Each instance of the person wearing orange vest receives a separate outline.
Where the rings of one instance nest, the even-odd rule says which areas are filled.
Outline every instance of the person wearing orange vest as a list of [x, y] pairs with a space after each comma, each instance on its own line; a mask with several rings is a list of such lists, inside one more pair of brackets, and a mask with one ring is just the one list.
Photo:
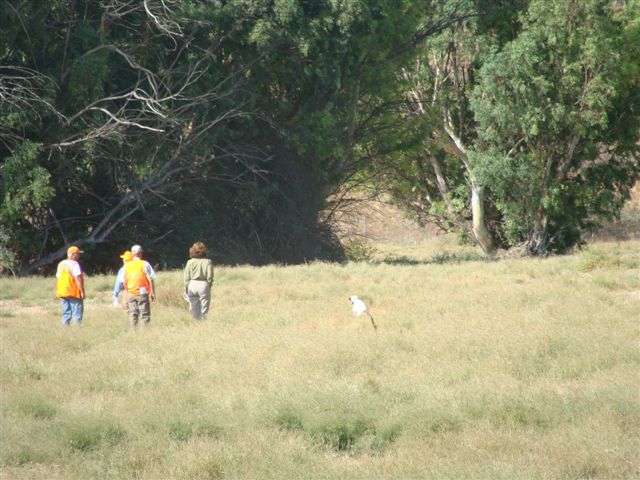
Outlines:
[[122, 259], [123, 265], [118, 271], [116, 277], [113, 293], [113, 303], [114, 307], [118, 307], [119, 305], [118, 297], [120, 292], [123, 291], [123, 296], [122, 307], [125, 312], [128, 312], [128, 297], [126, 289], [124, 287], [124, 265], [133, 259], [133, 254], [128, 250], [119, 256]]
[[131, 249], [133, 259], [124, 265], [124, 287], [128, 294], [128, 309], [131, 325], [135, 329], [137, 326], [139, 317], [146, 326], [151, 321], [151, 314], [150, 301], [155, 301], [155, 293], [154, 280], [156, 275], [152, 267], [149, 263], [142, 259], [143, 250], [140, 245], [134, 245]]
[[72, 317], [79, 325], [83, 317], [83, 302], [85, 297], [84, 282], [84, 275], [81, 267], [78, 261], [81, 253], [85, 253], [76, 246], [70, 246], [67, 251], [67, 259], [63, 260], [58, 264], [56, 276], [57, 278], [56, 297], [60, 299], [62, 307], [62, 317], [63, 325], [68, 326]]

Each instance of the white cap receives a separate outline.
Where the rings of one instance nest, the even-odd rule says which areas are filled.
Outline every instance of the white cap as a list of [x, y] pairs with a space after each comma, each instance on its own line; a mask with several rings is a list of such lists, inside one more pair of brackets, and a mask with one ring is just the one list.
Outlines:
[[143, 248], [139, 245], [136, 244], [131, 247], [131, 253], [135, 255], [143, 251]]

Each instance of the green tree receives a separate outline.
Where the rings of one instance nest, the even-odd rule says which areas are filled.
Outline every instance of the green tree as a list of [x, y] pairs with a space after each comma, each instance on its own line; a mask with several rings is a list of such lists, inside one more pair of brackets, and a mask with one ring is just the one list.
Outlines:
[[[22, 272], [29, 272], [51, 264], [62, 255], [69, 242], [83, 245], [89, 249], [127, 232], [122, 244], [153, 235], [162, 236], [166, 231], [161, 214], [150, 219], [146, 214], [171, 207], [176, 189], [201, 175], [210, 163], [231, 164], [236, 185], [253, 176], [255, 161], [223, 138], [227, 123], [242, 115], [243, 96], [231, 97], [242, 81], [220, 61], [221, 69], [210, 61], [211, 53], [203, 44], [215, 44], [222, 34], [189, 2], [179, 4], [150, 1], [133, 5], [121, 1], [79, 3], [60, 0], [55, 2], [1, 2], [0, 62], [4, 74], [0, 83], [4, 100], [0, 106], [0, 147], [3, 199], [1, 215], [4, 244]], [[95, 252], [95, 264], [102, 262]]]
[[447, 18], [454, 10], [458, 16], [444, 30], [424, 41], [419, 47], [412, 62], [405, 65], [401, 72], [405, 90], [404, 118], [411, 122], [420, 138], [408, 149], [400, 149], [385, 157], [377, 165], [395, 201], [421, 223], [431, 222], [448, 231], [454, 230], [473, 240], [487, 252], [493, 251], [496, 217], [490, 203], [485, 214], [485, 187], [477, 181], [469, 153], [478, 136], [468, 98], [475, 84], [477, 70], [490, 50], [510, 41], [520, 31], [516, 16], [528, 5], [528, 0], [504, 2], [494, 0], [464, 1], [449, 0], [440, 2], [434, 16]]
[[640, 63], [637, 42], [628, 42], [638, 35], [638, 2], [621, 6], [605, 0], [565, 0], [557, 1], [533, 0], [522, 19], [523, 31], [502, 49], [489, 57], [480, 69], [478, 82], [471, 97], [479, 138], [471, 158], [477, 180], [489, 189], [493, 200], [502, 217], [503, 232], [508, 246], [524, 242], [527, 252], [537, 255], [564, 250], [579, 242], [583, 231], [596, 220], [617, 214], [640, 172], [637, 156], [638, 141], [639, 87], [637, 67]]
[[496, 246], [509, 247], [524, 243], [529, 253], [542, 254], [549, 250], [563, 250], [579, 242], [584, 231], [603, 219], [617, 214], [638, 174], [637, 150], [638, 130], [638, 2], [568, 2], [483, 0], [471, 2], [442, 2], [442, 10], [458, 9], [466, 14], [440, 34], [426, 40], [415, 58], [400, 71], [407, 87], [404, 115], [424, 137], [409, 148], [398, 148], [373, 165], [396, 201], [421, 222], [432, 222], [474, 240], [488, 253]]
[[397, 64], [430, 29], [420, 29], [426, 4], [405, 0], [352, 1], [232, 0], [224, 2], [98, 1], [85, 2], [32, 0], [0, 2], [0, 63], [15, 73], [15, 80], [5, 91], [13, 101], [0, 114], [2, 159], [23, 159], [27, 144], [39, 146], [31, 162], [51, 189], [38, 200], [37, 220], [18, 208], [28, 229], [4, 222], [7, 242], [24, 273], [46, 267], [60, 257], [69, 242], [85, 245], [93, 264], [109, 265], [113, 251], [136, 239], [156, 251], [161, 262], [176, 265], [195, 236], [252, 261], [310, 259], [303, 249], [324, 233], [317, 228], [317, 215], [328, 191], [350, 176], [367, 156], [353, 154], [375, 130], [363, 128], [384, 117], [387, 92], [395, 88]]

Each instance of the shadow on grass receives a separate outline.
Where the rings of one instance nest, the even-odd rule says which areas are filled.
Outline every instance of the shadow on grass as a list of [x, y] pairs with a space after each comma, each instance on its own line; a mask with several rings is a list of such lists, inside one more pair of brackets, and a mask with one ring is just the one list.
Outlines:
[[453, 264], [478, 261], [485, 262], [499, 261], [497, 257], [489, 256], [474, 252], [464, 252], [456, 253], [440, 252], [428, 259], [418, 259], [406, 256], [388, 256], [381, 260], [372, 261], [375, 264], [400, 265], [426, 265], [433, 264], [437, 265], [448, 264]]

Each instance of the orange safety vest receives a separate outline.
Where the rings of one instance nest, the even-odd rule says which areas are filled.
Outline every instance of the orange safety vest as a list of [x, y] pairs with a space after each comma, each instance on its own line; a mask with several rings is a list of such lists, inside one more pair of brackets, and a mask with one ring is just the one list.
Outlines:
[[80, 288], [77, 283], [75, 279], [68, 268], [62, 267], [59, 271], [59, 277], [57, 282], [56, 293], [56, 297], [61, 298], [72, 298], [81, 299], [82, 297]]
[[124, 265], [125, 287], [129, 294], [136, 296], [140, 294], [140, 290], [142, 287], [146, 288], [147, 295], [151, 293], [151, 287], [150, 282], [144, 270], [144, 261], [140, 259], [135, 258]]

